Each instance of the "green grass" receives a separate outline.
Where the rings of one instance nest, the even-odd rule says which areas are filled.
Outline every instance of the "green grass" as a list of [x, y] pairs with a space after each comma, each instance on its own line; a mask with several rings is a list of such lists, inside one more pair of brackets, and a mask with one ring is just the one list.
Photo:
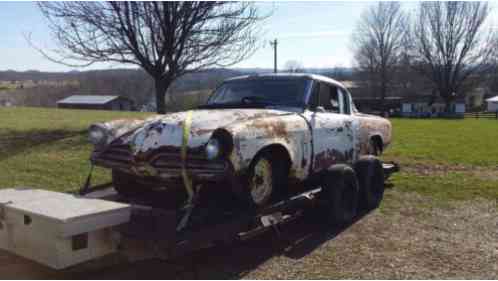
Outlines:
[[[383, 156], [384, 159], [398, 161], [401, 166], [401, 172], [392, 177], [391, 182], [395, 188], [404, 191], [415, 192], [432, 197], [435, 203], [443, 203], [449, 200], [463, 200], [479, 198], [498, 199], [498, 147], [498, 120], [468, 119], [463, 120], [393, 119], [393, 143]], [[421, 163], [428, 168], [428, 175], [422, 175], [412, 171], [407, 171], [402, 169]], [[488, 177], [472, 172], [478, 168], [496, 173], [494, 177]], [[444, 166], [448, 168], [447, 172], [434, 172], [430, 169], [436, 165]], [[463, 167], [468, 171], [456, 171], [451, 169], [456, 166]]]
[[498, 181], [485, 179], [475, 176], [470, 176], [464, 173], [453, 172], [443, 175], [420, 176], [415, 174], [402, 172], [394, 176], [391, 180], [392, 185], [397, 189], [402, 191], [413, 192], [428, 196], [437, 201], [442, 202], [450, 200], [463, 200], [480, 198], [491, 199], [498, 199]]
[[393, 119], [393, 144], [386, 152], [385, 159], [395, 159], [403, 163], [407, 163], [420, 162], [424, 163], [475, 166], [498, 167], [498, 120], [469, 119], [461, 120], [432, 120], [424, 119], [420, 120], [410, 119]]
[[[81, 186], [85, 179], [89, 168], [88, 160], [92, 147], [87, 141], [86, 130], [90, 123], [121, 118], [139, 118], [149, 115], [144, 113], [48, 109], [38, 108], [0, 108], [0, 187], [26, 186], [64, 191], [73, 190]], [[415, 192], [433, 197], [436, 201], [472, 199], [478, 197], [493, 199], [498, 198], [498, 180], [482, 178], [467, 172], [454, 172], [424, 175], [402, 170], [413, 163], [433, 164], [453, 166], [457, 164], [467, 166], [493, 170], [498, 166], [498, 120], [429, 120], [393, 119], [394, 139], [392, 146], [386, 153], [385, 158], [401, 162], [402, 172], [392, 177], [391, 182], [396, 189], [409, 192]], [[109, 179], [109, 172], [103, 169], [96, 169], [95, 182], [102, 182]]]
[[[19, 186], [43, 188], [62, 191], [75, 190], [84, 183], [89, 167], [88, 159], [92, 148], [87, 141], [87, 135], [86, 130], [91, 123], [119, 118], [139, 118], [147, 115], [143, 113], [96, 111], [31, 108], [0, 108], [0, 115], [1, 124], [0, 129], [0, 172], [0, 188]], [[109, 172], [102, 169], [96, 169], [95, 180], [101, 182], [109, 179]]]

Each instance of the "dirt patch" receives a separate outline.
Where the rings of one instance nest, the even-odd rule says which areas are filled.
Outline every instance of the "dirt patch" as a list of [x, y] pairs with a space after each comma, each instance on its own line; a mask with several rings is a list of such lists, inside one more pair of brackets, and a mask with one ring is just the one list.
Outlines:
[[432, 199], [413, 193], [406, 193], [388, 189], [382, 208], [365, 215], [349, 227], [341, 228], [330, 228], [313, 222], [311, 216], [283, 227], [283, 236], [278, 239], [271, 233], [247, 242], [226, 246], [219, 246], [168, 262], [155, 259], [129, 263], [115, 256], [77, 268], [58, 273], [19, 258], [0, 252], [0, 278], [7, 278], [134, 279], [236, 279], [240, 278], [257, 279], [333, 279], [337, 278], [372, 279], [494, 279], [498, 278], [498, 213], [497, 202], [482, 200], [450, 203], [449, 207], [437, 208], [428, 203]]
[[427, 164], [423, 164], [418, 163], [414, 164], [404, 164], [402, 167], [403, 171], [404, 171], [418, 175], [427, 176], [435, 175], [438, 176], [444, 176], [454, 172], [463, 173], [472, 176], [479, 177], [486, 180], [498, 181], [498, 166], [493, 168], [494, 167], [469, 166], [465, 165], [449, 165]]
[[431, 199], [422, 196], [390, 190], [386, 201], [404, 202], [399, 207], [387, 208], [370, 214], [333, 239], [329, 240], [318, 247], [311, 253], [295, 261], [284, 255], [273, 258], [246, 277], [271, 279], [276, 278], [306, 278], [329, 279], [333, 278], [390, 279], [414, 279], [469, 278], [496, 279], [498, 275], [497, 263], [498, 257], [498, 213], [495, 202], [486, 201], [462, 202], [453, 204], [448, 208], [421, 208], [420, 203]]

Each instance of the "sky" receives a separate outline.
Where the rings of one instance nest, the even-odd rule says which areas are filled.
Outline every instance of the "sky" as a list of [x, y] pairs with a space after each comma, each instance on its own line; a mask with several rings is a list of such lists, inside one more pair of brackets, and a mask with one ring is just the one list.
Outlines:
[[[299, 61], [304, 67], [323, 68], [342, 66], [347, 68], [353, 64], [353, 55], [351, 49], [351, 35], [363, 10], [374, 3], [370, 2], [280, 2], [256, 2], [257, 6], [263, 14], [271, 12], [273, 14], [261, 24], [262, 33], [261, 42], [262, 47], [255, 52], [253, 56], [241, 62], [233, 67], [244, 67], [273, 68], [273, 50], [268, 41], [278, 39], [278, 66], [281, 70], [287, 61], [292, 60]], [[29, 34], [32, 44], [45, 49], [50, 49], [55, 47], [48, 28], [47, 23], [34, 2], [0, 2], [0, 31], [2, 35], [0, 43], [0, 70], [10, 69], [20, 71], [30, 70], [51, 71], [70, 71], [76, 68], [65, 66], [49, 61], [30, 45], [26, 39]], [[124, 67], [118, 64], [96, 64], [86, 68], [78, 68], [78, 70], [113, 68]], [[413, 6], [414, 2], [403, 4], [409, 9]]]

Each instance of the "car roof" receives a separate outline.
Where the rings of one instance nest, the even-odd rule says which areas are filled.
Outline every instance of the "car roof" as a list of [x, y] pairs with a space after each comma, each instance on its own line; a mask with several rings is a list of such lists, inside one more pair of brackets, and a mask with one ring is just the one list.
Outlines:
[[305, 73], [266, 73], [264, 74], [259, 74], [239, 76], [231, 78], [225, 80], [225, 82], [232, 81], [246, 80], [271, 79], [309, 79], [326, 83], [341, 87], [342, 88], [347, 88], [343, 84], [338, 81], [322, 75], [313, 74]]

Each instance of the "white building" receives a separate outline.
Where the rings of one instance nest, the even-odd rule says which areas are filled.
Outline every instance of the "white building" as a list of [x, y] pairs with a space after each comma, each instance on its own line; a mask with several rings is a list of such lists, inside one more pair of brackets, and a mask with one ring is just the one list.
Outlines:
[[490, 112], [497, 112], [498, 110], [498, 96], [494, 96], [496, 97], [493, 97], [486, 99], [487, 105], [487, 111]]
[[[412, 96], [410, 97], [405, 97], [401, 103], [401, 115], [407, 117], [437, 117], [441, 115], [446, 115], [449, 114], [445, 112], [446, 103], [439, 97], [434, 99], [430, 96]], [[466, 110], [465, 100], [461, 98], [456, 98], [450, 105], [450, 114], [457, 116], [463, 117]]]

